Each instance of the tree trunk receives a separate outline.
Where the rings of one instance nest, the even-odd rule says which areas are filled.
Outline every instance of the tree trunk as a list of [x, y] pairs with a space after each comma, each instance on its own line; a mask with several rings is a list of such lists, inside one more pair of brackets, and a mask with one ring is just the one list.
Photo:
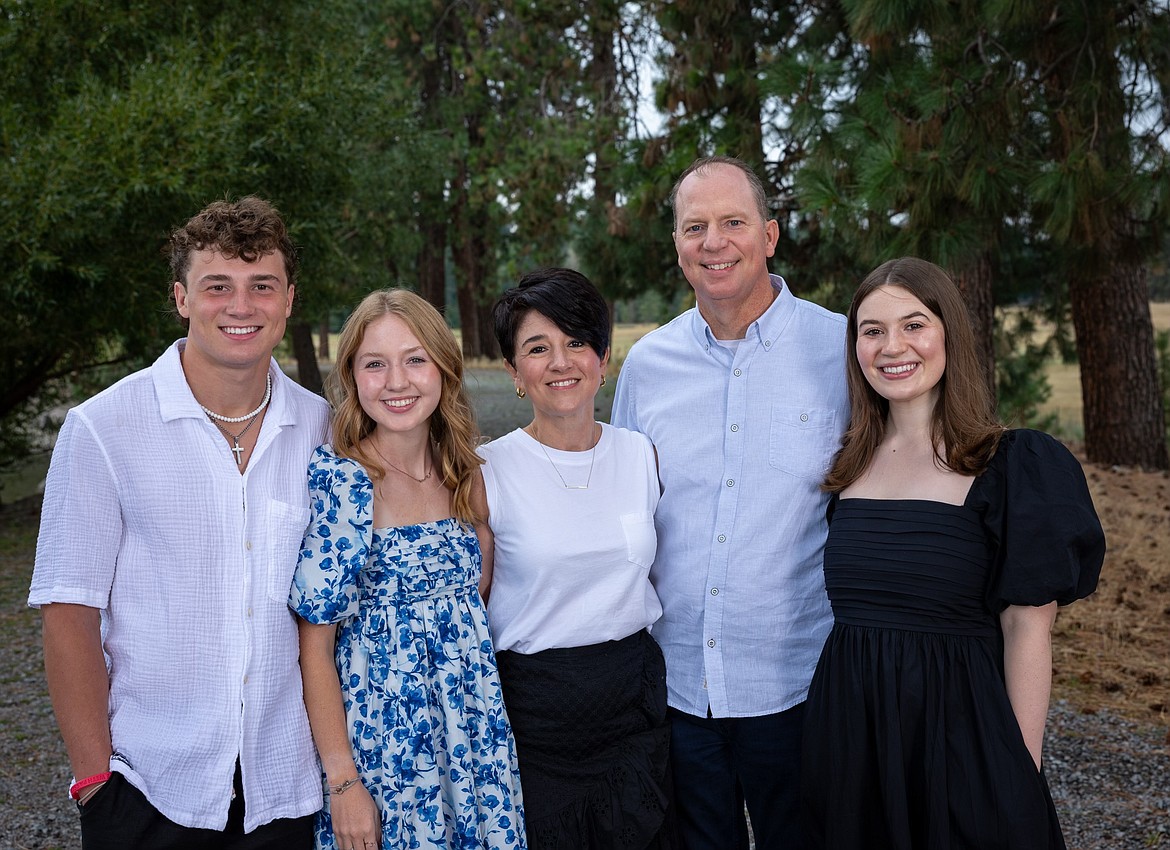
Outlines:
[[457, 295], [460, 311], [462, 338], [462, 350], [465, 358], [486, 357], [497, 357], [490, 317], [490, 304], [485, 296], [486, 270], [485, 266], [486, 248], [484, 241], [476, 232], [478, 228], [464, 216], [457, 216], [457, 231], [458, 245], [455, 252], [457, 279]]
[[[425, 179], [419, 189], [419, 203], [415, 206], [421, 243], [416, 262], [419, 295], [441, 312], [446, 312], [446, 286], [445, 261], [447, 242], [447, 209], [444, 197], [444, 182], [441, 172], [436, 172]], [[427, 126], [442, 126], [440, 107], [443, 97], [440, 59], [424, 61], [421, 77], [421, 97]]]
[[1143, 200], [1133, 200], [1135, 183], [1125, 92], [1126, 75], [1118, 59], [1116, 5], [1101, 3], [1085, 4], [1079, 11], [1054, 2], [1038, 8], [1048, 22], [1035, 54], [1049, 113], [1051, 157], [1063, 181], [1062, 196], [1080, 199], [1077, 204], [1052, 205], [1066, 235], [1055, 243], [1067, 262], [1066, 276], [1080, 362], [1086, 456], [1091, 462], [1170, 469], [1144, 265], [1150, 240], [1142, 238]]
[[[767, 180], [763, 144], [762, 105], [760, 97], [756, 31], [753, 23], [753, 0], [737, 0], [735, 13], [732, 18], [732, 43], [725, 89], [728, 138], [736, 140], [733, 153], [750, 164], [762, 179]], [[773, 185], [770, 194], [776, 191]]]
[[481, 355], [490, 359], [498, 359], [501, 355], [495, 336], [494, 325], [492, 318], [492, 308], [494, 300], [490, 298], [484, 298], [477, 305], [477, 318], [480, 329], [479, 333], [481, 350]]
[[294, 355], [297, 363], [298, 381], [302, 386], [311, 391], [323, 395], [323, 383], [316, 356], [315, 348], [313, 343], [311, 327], [306, 321], [289, 322], [289, 327]]
[[461, 165], [458, 176], [458, 188], [453, 211], [454, 246], [453, 250], [457, 284], [457, 297], [459, 306], [463, 356], [468, 358], [489, 356], [491, 332], [484, 336], [485, 325], [481, 317], [486, 276], [485, 262], [488, 255], [483, 225], [480, 219], [484, 213], [472, 207], [468, 197], [466, 165]]
[[1115, 258], [1111, 276], [1074, 278], [1070, 282], [1070, 297], [1080, 366], [1086, 455], [1094, 463], [1166, 469], [1170, 464], [1167, 454], [1160, 389], [1155, 367], [1155, 343], [1144, 266]]
[[[441, 312], [445, 312], [446, 304], [446, 287], [445, 260], [447, 231], [446, 224], [442, 222], [422, 220], [419, 225], [422, 243], [417, 256], [418, 294]], [[441, 198], [420, 205], [425, 216], [427, 210], [439, 211]]]
[[994, 341], [994, 302], [992, 265], [988, 253], [982, 253], [965, 267], [957, 271], [956, 282], [963, 295], [969, 311], [978, 354], [984, 367], [984, 375], [993, 399], [997, 396]]
[[[482, 313], [488, 300], [486, 291], [491, 259], [495, 254], [490, 236], [491, 220], [490, 206], [495, 203], [495, 198], [472, 187], [472, 174], [478, 174], [485, 157], [483, 115], [478, 109], [471, 109], [463, 116], [467, 147], [457, 167], [453, 188], [454, 200], [452, 214], [453, 250], [462, 335], [462, 349], [465, 358], [490, 357], [495, 348], [490, 330], [486, 331]], [[486, 82], [481, 80], [476, 83], [482, 103], [491, 103], [485, 92]]]
[[317, 355], [320, 361], [328, 361], [331, 359], [330, 344], [330, 321], [327, 315], [321, 321], [318, 330], [319, 339]]
[[621, 294], [622, 273], [619, 244], [628, 237], [621, 226], [622, 216], [616, 186], [619, 155], [615, 140], [623, 137], [623, 102], [617, 92], [618, 74], [615, 46], [615, 31], [621, 27], [619, 3], [608, 1], [593, 4], [588, 20], [591, 61], [586, 71], [594, 112], [590, 127], [590, 142], [594, 156], [592, 194], [589, 217], [592, 222], [608, 222], [606, 238], [598, 234], [585, 261], [593, 274], [593, 282], [606, 296], [615, 297]]

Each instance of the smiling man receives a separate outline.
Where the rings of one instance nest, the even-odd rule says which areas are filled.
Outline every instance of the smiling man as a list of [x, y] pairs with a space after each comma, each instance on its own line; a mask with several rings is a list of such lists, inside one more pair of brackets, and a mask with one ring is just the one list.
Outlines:
[[311, 844], [312, 816], [322, 805], [321, 787], [301, 689], [296, 623], [286, 603], [308, 510], [305, 470], [312, 450], [326, 438], [328, 410], [324, 401], [287, 378], [272, 358], [292, 309], [297, 255], [277, 210], [253, 196], [234, 203], [214, 202], [170, 236], [174, 306], [189, 330], [153, 363], [70, 411], [61, 430], [47, 480], [29, 605], [41, 607], [49, 690], [75, 778], [69, 792], [79, 802], [83, 850], [99, 848], [308, 848]]
[[819, 488], [848, 419], [844, 364], [845, 318], [794, 296], [782, 278], [767, 271], [779, 237], [778, 222], [768, 219], [763, 184], [744, 162], [728, 157], [698, 159], [678, 180], [672, 193], [675, 223], [673, 236], [681, 269], [695, 292], [697, 307], [641, 339], [629, 353], [619, 377], [612, 423], [648, 434], [657, 450], [663, 492], [656, 513], [658, 552], [650, 575], [665, 611], [652, 630], [665, 655], [672, 723], [672, 759], [681, 830], [687, 850], [718, 850], [747, 845], [742, 804], [746, 801], [757, 849], [803, 847], [798, 804], [802, 712], [813, 670], [832, 620], [822, 576], [827, 497]]

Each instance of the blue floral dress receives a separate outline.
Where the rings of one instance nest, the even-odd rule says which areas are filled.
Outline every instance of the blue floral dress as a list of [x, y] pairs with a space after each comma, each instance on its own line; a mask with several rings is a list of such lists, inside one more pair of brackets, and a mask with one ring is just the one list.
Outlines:
[[[393, 528], [372, 529], [372, 483], [356, 461], [337, 457], [329, 445], [316, 449], [308, 470], [312, 517], [303, 543], [289, 602], [298, 615], [315, 624], [339, 622], [336, 659], [355, 763], [381, 814], [384, 850], [395, 848], [525, 848], [525, 837], [515, 745], [503, 702], [487, 619], [477, 586], [481, 573], [481, 553], [475, 531], [453, 518]], [[334, 848], [328, 798], [316, 821], [316, 847]]]

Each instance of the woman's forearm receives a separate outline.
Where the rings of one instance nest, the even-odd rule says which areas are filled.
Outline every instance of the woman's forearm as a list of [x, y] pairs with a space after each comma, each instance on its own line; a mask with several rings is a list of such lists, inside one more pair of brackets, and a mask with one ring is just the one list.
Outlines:
[[1004, 664], [1007, 693], [1026, 745], [1037, 768], [1041, 765], [1043, 739], [1050, 697], [1052, 673], [1051, 632], [1058, 606], [1053, 602], [1040, 607], [1010, 606], [1001, 614], [1001, 625], [1004, 637]]

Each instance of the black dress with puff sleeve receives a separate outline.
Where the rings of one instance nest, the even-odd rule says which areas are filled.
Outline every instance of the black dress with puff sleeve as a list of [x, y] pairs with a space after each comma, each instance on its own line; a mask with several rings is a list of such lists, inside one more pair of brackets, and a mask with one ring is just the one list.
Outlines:
[[1041, 431], [1006, 431], [987, 469], [974, 480], [963, 506], [920, 500], [834, 499], [825, 557], [825, 580], [836, 620], [811, 683], [808, 704], [801, 780], [812, 846], [845, 850], [968, 848], [1030, 850], [1065, 847], [1045, 779], [1030, 757], [1006, 693], [999, 615], [1009, 605], [1067, 604], [1094, 592], [1106, 545], [1080, 465], [1062, 444]]

